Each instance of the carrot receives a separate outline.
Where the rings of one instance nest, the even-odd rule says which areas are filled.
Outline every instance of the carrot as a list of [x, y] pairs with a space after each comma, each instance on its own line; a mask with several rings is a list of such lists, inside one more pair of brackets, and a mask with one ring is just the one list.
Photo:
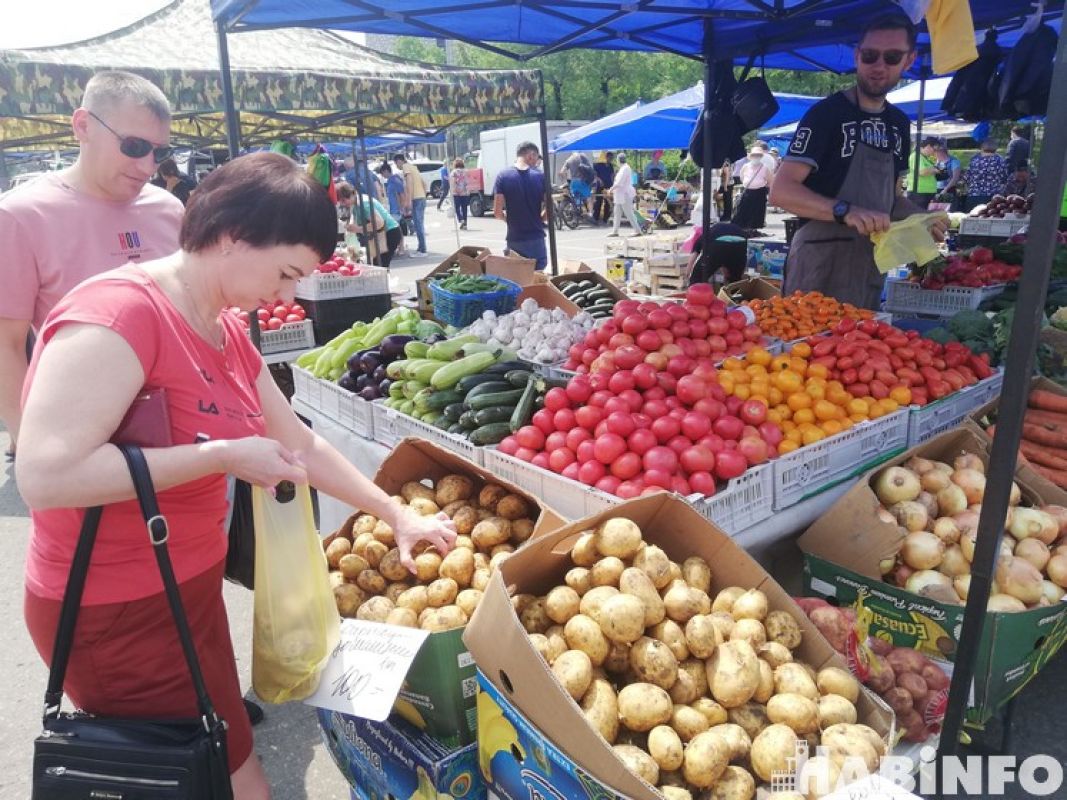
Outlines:
[[1034, 464], [1032, 466], [1035, 471], [1061, 488], [1067, 489], [1067, 471], [1049, 469], [1049, 468]]
[[1028, 409], [1025, 414], [1025, 422], [1039, 425], [1053, 429], [1062, 429], [1067, 428], [1067, 415], [1060, 414], [1041, 410]]
[[1032, 442], [1023, 439], [1020, 443], [1020, 452], [1033, 464], [1039, 464], [1045, 467], [1067, 471], [1067, 457], [1060, 455]]
[[1035, 444], [1060, 450], [1067, 450], [1067, 432], [1051, 430], [1042, 426], [1031, 424], [1023, 424], [1023, 438]]
[[1033, 408], [1063, 413], [1067, 414], [1067, 396], [1059, 394], [1047, 390], [1035, 389], [1031, 391], [1029, 398], [1029, 406]]

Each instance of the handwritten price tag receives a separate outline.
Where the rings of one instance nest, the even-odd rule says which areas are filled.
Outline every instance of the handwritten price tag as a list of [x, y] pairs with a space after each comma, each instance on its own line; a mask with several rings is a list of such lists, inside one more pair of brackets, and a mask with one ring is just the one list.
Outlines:
[[345, 618], [341, 623], [340, 638], [324, 668], [317, 691], [303, 702], [307, 704], [382, 722], [388, 716], [410, 666], [429, 633], [423, 630]]

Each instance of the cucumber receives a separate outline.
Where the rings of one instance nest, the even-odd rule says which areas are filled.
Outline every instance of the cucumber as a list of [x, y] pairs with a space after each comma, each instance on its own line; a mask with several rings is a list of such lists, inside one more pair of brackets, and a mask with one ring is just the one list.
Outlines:
[[463, 401], [464, 395], [453, 390], [435, 391], [432, 390], [425, 404], [427, 409], [435, 411], [443, 411], [446, 407], [455, 403], [459, 403]]
[[594, 301], [603, 300], [609, 300], [614, 302], [614, 298], [612, 297], [611, 292], [605, 289], [597, 289], [587, 294], [587, 299]]
[[471, 399], [487, 394], [493, 394], [510, 390], [515, 388], [500, 375], [497, 375], [497, 381], [484, 382], [479, 384], [467, 392], [464, 396], [463, 401], [469, 404]]
[[479, 384], [491, 381], [500, 381], [499, 377], [490, 373], [484, 372], [464, 377], [458, 382], [454, 388], [462, 394], [465, 394]]
[[583, 289], [589, 289], [597, 287], [599, 285], [594, 282], [590, 280], [586, 279], [578, 282], [579, 287]]
[[510, 429], [512, 433], [516, 432], [522, 427], [529, 423], [534, 410], [534, 404], [538, 394], [538, 381], [529, 380], [518, 402], [515, 406], [509, 420]]
[[533, 376], [531, 371], [523, 369], [510, 370], [505, 375], [505, 380], [515, 388], [524, 388]]
[[447, 419], [443, 414], [434, 420], [432, 424], [439, 429], [447, 431], [450, 426], [455, 423]]
[[511, 390], [498, 392], [490, 394], [482, 394], [472, 399], [468, 397], [467, 404], [475, 411], [496, 406], [506, 406], [512, 408], [518, 403], [522, 396], [524, 389], [509, 389]]
[[444, 416], [452, 423], [458, 422], [463, 413], [469, 409], [463, 402], [456, 402], [445, 407], [444, 412]]
[[478, 427], [474, 419], [475, 410], [467, 410], [460, 418], [458, 422], [459, 426], [464, 430], [473, 430]]
[[496, 375], [504, 375], [508, 372], [517, 369], [528, 369], [528, 364], [521, 361], [505, 361], [492, 365], [483, 372]]
[[479, 427], [468, 435], [468, 439], [475, 445], [492, 445], [497, 444], [505, 438], [511, 433], [509, 424], [506, 422], [496, 422], [485, 425]]
[[509, 421], [514, 411], [513, 406], [493, 406], [475, 411], [473, 418], [479, 427], [492, 423]]
[[459, 434], [461, 435], [465, 433], [465, 429], [457, 422], [453, 422], [447, 429], [447, 432], [454, 434]]
[[581, 291], [581, 287], [575, 282], [566, 283], [561, 290], [562, 294], [567, 297], [570, 298]]

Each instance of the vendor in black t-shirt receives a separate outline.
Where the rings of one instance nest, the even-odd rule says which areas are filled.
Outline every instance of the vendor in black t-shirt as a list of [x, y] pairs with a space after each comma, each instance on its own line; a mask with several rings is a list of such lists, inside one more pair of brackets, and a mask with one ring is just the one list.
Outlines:
[[[878, 309], [883, 280], [874, 263], [870, 233], [887, 230], [890, 222], [923, 211], [904, 196], [900, 178], [907, 170], [910, 151], [910, 122], [905, 114], [884, 100], [915, 59], [915, 28], [905, 17], [893, 15], [868, 25], [855, 51], [856, 86], [830, 96], [813, 106], [799, 123], [792, 142], [775, 177], [769, 202], [799, 216], [804, 222], [792, 241], [786, 265], [784, 293], [815, 290], [861, 307]], [[934, 228], [935, 238], [944, 236], [943, 226]]]

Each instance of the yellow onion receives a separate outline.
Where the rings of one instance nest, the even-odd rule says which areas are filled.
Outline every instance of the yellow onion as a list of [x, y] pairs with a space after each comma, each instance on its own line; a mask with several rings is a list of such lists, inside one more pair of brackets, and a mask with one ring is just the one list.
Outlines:
[[1026, 560], [1012, 556], [1004, 556], [999, 560], [996, 571], [996, 579], [1003, 593], [1013, 596], [1027, 605], [1032, 605], [1038, 602], [1042, 596], [1042, 573]]

